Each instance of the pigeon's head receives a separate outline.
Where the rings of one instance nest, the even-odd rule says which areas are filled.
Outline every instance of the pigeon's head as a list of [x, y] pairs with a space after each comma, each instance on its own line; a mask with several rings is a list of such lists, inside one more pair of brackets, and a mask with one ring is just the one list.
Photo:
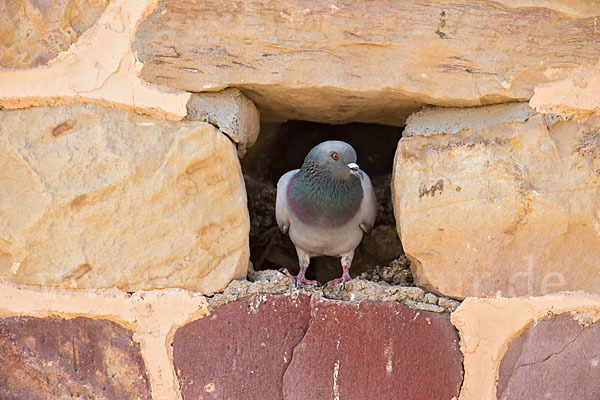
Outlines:
[[331, 176], [337, 179], [347, 179], [354, 175], [359, 175], [359, 167], [356, 163], [356, 153], [352, 146], [342, 141], [331, 140], [323, 142], [316, 146], [309, 152], [304, 161], [302, 168], [318, 171], [321, 173], [324, 171], [328, 172]]

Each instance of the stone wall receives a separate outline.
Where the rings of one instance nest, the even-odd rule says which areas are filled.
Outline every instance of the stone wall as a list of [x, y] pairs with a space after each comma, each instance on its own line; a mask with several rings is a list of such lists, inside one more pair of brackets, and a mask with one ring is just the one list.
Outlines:
[[[405, 1], [268, 2], [253, 0], [187, 2], [179, 0], [43, 1], [0, 1], [0, 399], [365, 399], [597, 399], [600, 395], [600, 123], [600, 1]], [[288, 277], [276, 271], [254, 271], [250, 262], [250, 215], [240, 159], [255, 147], [266, 153], [276, 123], [292, 119], [338, 124], [364, 122], [406, 127], [395, 154], [390, 197], [382, 201], [394, 212], [399, 238], [389, 242], [408, 257], [414, 283], [389, 276], [396, 266], [369, 271], [340, 290], [333, 286], [296, 288]], [[381, 251], [377, 240], [369, 240], [370, 253]]]

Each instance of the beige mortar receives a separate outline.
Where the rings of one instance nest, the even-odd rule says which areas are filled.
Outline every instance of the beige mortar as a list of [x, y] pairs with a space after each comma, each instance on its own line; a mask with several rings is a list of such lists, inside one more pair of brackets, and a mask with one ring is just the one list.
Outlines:
[[491, 125], [515, 121], [524, 122], [530, 117], [536, 114], [529, 106], [527, 102], [514, 102], [480, 107], [459, 108], [451, 107], [438, 107], [424, 108], [418, 112], [410, 115], [407, 121], [406, 127], [403, 133], [403, 137], [407, 137], [417, 135], [427, 136], [439, 133], [457, 133], [464, 130], [473, 129], [479, 130]]

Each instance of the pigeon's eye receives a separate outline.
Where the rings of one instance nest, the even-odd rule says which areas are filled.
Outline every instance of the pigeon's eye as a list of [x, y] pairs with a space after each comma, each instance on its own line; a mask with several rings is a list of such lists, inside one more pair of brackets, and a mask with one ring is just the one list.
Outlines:
[[335, 160], [337, 161], [339, 158], [339, 154], [336, 152], [335, 152], [331, 154], [331, 157]]

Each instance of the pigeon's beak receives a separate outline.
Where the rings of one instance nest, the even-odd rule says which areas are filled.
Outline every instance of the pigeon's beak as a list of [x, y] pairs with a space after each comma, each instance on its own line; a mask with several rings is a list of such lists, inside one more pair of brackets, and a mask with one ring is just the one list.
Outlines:
[[360, 170], [359, 166], [355, 163], [350, 163], [346, 165], [351, 169], [352, 173], [357, 174], [358, 174], [359, 170]]

